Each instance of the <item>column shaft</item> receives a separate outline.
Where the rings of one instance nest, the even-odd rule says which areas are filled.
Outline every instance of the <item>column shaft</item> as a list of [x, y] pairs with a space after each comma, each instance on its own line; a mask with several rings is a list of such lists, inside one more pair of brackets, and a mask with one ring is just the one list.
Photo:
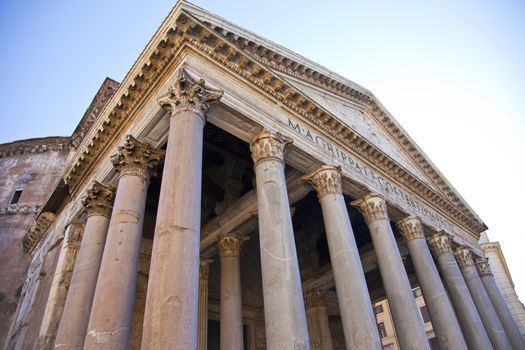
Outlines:
[[397, 336], [402, 349], [430, 349], [418, 307], [415, 302], [410, 285], [387, 214], [386, 204], [383, 198], [374, 194], [369, 194], [359, 200], [353, 202], [361, 211], [365, 217], [372, 239], [382, 280], [392, 313]]
[[120, 178], [110, 223], [100, 270], [97, 282], [84, 349], [105, 349], [128, 348], [133, 308], [135, 296], [137, 271], [142, 231], [142, 227], [148, 184], [147, 180], [139, 176], [126, 174]]
[[490, 340], [494, 348], [498, 350], [503, 349], [512, 349], [510, 342], [496, 313], [480, 279], [472, 260], [470, 250], [463, 246], [456, 249], [455, 254], [460, 266], [461, 271], [484, 326]]
[[311, 349], [322, 350], [333, 350], [333, 344], [329, 324], [328, 314], [324, 302], [323, 297], [324, 293], [322, 291], [315, 290], [307, 292], [305, 296], [307, 322]]
[[336, 287], [346, 346], [349, 349], [359, 348], [378, 349], [382, 348], [362, 266], [345, 202], [342, 193], [340, 168], [324, 166], [304, 178], [313, 184], [317, 192], [322, 209], [323, 216]]
[[461, 331], [460, 327], [437, 270], [426, 242], [421, 224], [417, 218], [410, 216], [397, 223], [401, 233], [404, 237], [410, 252], [416, 274], [421, 287], [425, 302], [428, 308], [432, 324], [441, 350], [447, 349], [456, 350], [462, 349], [467, 350], [467, 346]]
[[204, 80], [196, 81], [181, 69], [178, 79], [165, 95], [159, 99], [159, 104], [169, 111], [171, 117], [167, 148], [160, 194], [152, 253], [142, 341], [142, 349], [161, 349], [188, 350], [197, 349], [200, 230], [202, 161], [204, 116], [208, 103], [220, 99], [220, 93], [210, 92], [204, 87]]
[[299, 269], [284, 172], [283, 155], [284, 146], [287, 141], [277, 134], [262, 131], [255, 138], [250, 147], [255, 165], [258, 211], [258, 217], [262, 275], [267, 345], [269, 350], [293, 349], [309, 349], [309, 344], [306, 320]]
[[200, 268], [199, 279], [199, 283], [198, 318], [199, 322], [198, 329], [198, 350], [207, 350], [208, 322], [208, 291], [209, 265], [212, 261], [208, 259], [201, 259]]
[[451, 236], [443, 232], [440, 232], [433, 235], [429, 240], [429, 244], [432, 250], [437, 257], [437, 261], [444, 279], [446, 285], [466, 342], [470, 349], [480, 349], [480, 350], [493, 349], [480, 317], [477, 311], [469, 291], [461, 274], [461, 272], [451, 251]]
[[481, 280], [500, 320], [509, 339], [514, 349], [525, 349], [525, 341], [497, 285], [492, 273], [487, 259], [486, 258], [476, 259], [476, 265], [478, 269]]
[[82, 349], [84, 342], [90, 316], [93, 299], [108, 230], [114, 193], [113, 188], [95, 182], [89, 191], [87, 197], [83, 203], [88, 212], [88, 216], [79, 250], [73, 271], [69, 288], [55, 342], [55, 349]]
[[219, 249], [221, 270], [220, 295], [220, 346], [221, 350], [240, 350], [244, 349], [241, 287], [240, 263], [239, 261], [240, 247], [242, 240], [234, 235], [229, 235], [222, 238], [219, 242]]
[[45, 309], [40, 328], [38, 343], [38, 349], [52, 349], [56, 335], [68, 290], [76, 257], [79, 249], [82, 232], [81, 225], [74, 224], [70, 224], [67, 228], [65, 232], [59, 257], [55, 270], [51, 287], [46, 304]]

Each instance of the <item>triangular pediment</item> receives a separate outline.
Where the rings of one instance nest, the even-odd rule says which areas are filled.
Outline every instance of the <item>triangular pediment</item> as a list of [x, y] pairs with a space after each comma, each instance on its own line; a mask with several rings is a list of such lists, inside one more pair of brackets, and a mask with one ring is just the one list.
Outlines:
[[124, 121], [150, 90], [152, 85], [174, 60], [181, 47], [187, 46], [219, 64], [260, 91], [314, 125], [389, 175], [396, 176], [403, 185], [427, 197], [445, 212], [450, 212], [473, 231], [482, 232], [485, 226], [477, 216], [392, 117], [368, 90], [278, 45], [236, 26], [225, 20], [186, 2], [180, 0], [165, 20], [126, 76], [114, 98], [105, 108], [95, 126], [86, 137], [66, 172], [64, 179], [73, 187], [89, 166], [112, 144], [105, 141], [111, 139]]

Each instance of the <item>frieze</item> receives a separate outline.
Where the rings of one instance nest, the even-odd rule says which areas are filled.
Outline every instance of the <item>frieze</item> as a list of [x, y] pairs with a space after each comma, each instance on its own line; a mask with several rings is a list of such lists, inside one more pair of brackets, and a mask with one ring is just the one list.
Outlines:
[[342, 163], [345, 169], [352, 173], [355, 177], [363, 180], [367, 183], [370, 183], [377, 189], [388, 194], [388, 199], [397, 202], [403, 203], [423, 217], [432, 222], [439, 228], [454, 233], [454, 227], [448, 221], [429, 209], [418, 201], [410, 196], [404, 191], [350, 155], [318, 134], [303, 126], [303, 125], [288, 118], [288, 128], [300, 135], [332, 157], [334, 157]]
[[416, 178], [383, 153], [375, 148], [365, 139], [342, 123], [334, 116], [303, 95], [239, 48], [225, 40], [221, 34], [213, 31], [183, 11], [175, 21], [175, 28], [164, 28], [164, 36], [154, 38], [159, 44], [155, 47], [148, 47], [146, 51], [150, 56], [146, 63], [141, 67], [134, 66], [132, 70], [136, 76], [129, 76], [124, 82], [114, 103], [107, 107], [107, 118], [102, 118], [95, 130], [84, 142], [85, 146], [76, 156], [66, 173], [64, 180], [74, 192], [83, 172], [97, 157], [105, 141], [114, 133], [142, 99], [145, 92], [151, 88], [147, 83], [159, 77], [174, 59], [182, 46], [187, 45], [201, 52], [276, 99], [291, 111], [300, 115], [321, 128], [329, 135], [351, 149], [357, 154], [382, 169], [408, 187], [413, 188], [473, 231], [480, 232], [487, 228], [468, 208], [457, 207]]

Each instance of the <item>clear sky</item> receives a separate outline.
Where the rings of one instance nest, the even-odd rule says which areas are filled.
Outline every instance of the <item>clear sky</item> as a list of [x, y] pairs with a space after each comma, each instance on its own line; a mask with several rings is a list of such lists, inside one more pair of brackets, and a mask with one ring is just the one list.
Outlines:
[[[194, 3], [235, 23], [294, 51], [348, 78], [372, 91], [401, 124], [490, 228], [488, 232], [490, 239], [500, 241], [521, 299], [525, 301], [525, 187], [523, 181], [525, 170], [525, 2], [517, 0], [399, 1], [215, 1], [195, 0]], [[120, 81], [174, 4], [170, 1], [132, 1], [118, 0], [64, 1], [0, 0], [0, 143], [26, 138], [71, 134], [106, 76]]]

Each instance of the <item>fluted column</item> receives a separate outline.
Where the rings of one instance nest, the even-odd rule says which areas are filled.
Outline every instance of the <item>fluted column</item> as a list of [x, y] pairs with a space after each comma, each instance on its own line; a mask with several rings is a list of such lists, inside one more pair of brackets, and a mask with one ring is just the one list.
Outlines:
[[320, 290], [313, 290], [306, 292], [304, 298], [305, 302], [307, 319], [310, 342], [310, 346], [312, 350], [333, 350], [333, 344], [329, 324], [328, 314], [325, 306], [324, 297], [325, 292]]
[[303, 178], [313, 184], [317, 192], [322, 209], [325, 228], [331, 259], [346, 345], [348, 349], [360, 348], [373, 349], [381, 349], [382, 345], [377, 331], [377, 327], [357, 246], [342, 192], [341, 171], [339, 167], [328, 166], [324, 165]]
[[292, 141], [277, 133], [273, 133], [263, 130], [255, 136], [250, 146], [256, 177], [259, 234], [265, 317], [266, 335], [267, 346], [269, 350], [293, 349], [309, 349], [309, 345], [305, 312], [299, 269], [284, 172], [284, 150], [286, 145]]
[[124, 145], [119, 147], [118, 153], [112, 156], [112, 162], [116, 170], [120, 175], [99, 274], [96, 287], [85, 343], [84, 349], [124, 349], [128, 348], [134, 301], [144, 214], [148, 186], [150, 177], [163, 155], [163, 151], [152, 148], [128, 135], [125, 140]]
[[198, 312], [198, 323], [199, 321], [198, 330], [198, 350], [207, 350], [208, 324], [208, 299], [209, 277], [209, 266], [212, 260], [207, 258], [201, 258], [200, 264], [199, 277], [199, 289]]
[[458, 322], [439, 275], [426, 241], [421, 223], [417, 217], [409, 216], [397, 223], [400, 233], [404, 238], [408, 247], [413, 263], [416, 274], [421, 287], [425, 302], [428, 308], [430, 317], [439, 345], [440, 349], [467, 350], [467, 346], [463, 336]]
[[55, 349], [81, 349], [83, 346], [91, 310], [98, 275], [104, 249], [115, 192], [112, 187], [95, 181], [87, 191], [87, 195], [82, 202], [87, 213], [87, 219], [80, 248], [74, 267], [64, 307], [55, 342]]
[[475, 262], [478, 273], [495, 310], [514, 349], [525, 349], [525, 341], [499, 289], [493, 275], [487, 258], [478, 258]]
[[393, 316], [396, 333], [402, 349], [430, 349], [418, 307], [415, 302], [412, 291], [392, 229], [388, 216], [386, 203], [382, 196], [370, 193], [362, 198], [352, 202], [362, 213], [369, 228], [383, 283]]
[[142, 342], [142, 349], [162, 349], [189, 350], [197, 348], [200, 232], [202, 162], [204, 117], [209, 103], [218, 101], [222, 93], [206, 88], [204, 80], [195, 80], [182, 68], [175, 83], [158, 102], [170, 114], [170, 127], [158, 207], [147, 295]]
[[469, 349], [493, 349], [485, 329], [463, 277], [451, 249], [452, 236], [442, 231], [433, 234], [428, 240], [429, 245], [433, 253], [436, 257], [449, 294]]
[[489, 338], [494, 348], [498, 350], [503, 349], [512, 349], [510, 342], [496, 313], [489, 297], [480, 279], [473, 261], [471, 252], [469, 248], [465, 246], [460, 246], [454, 252], [455, 256], [473, 300], [475, 304]]
[[218, 242], [218, 248], [220, 259], [221, 270], [220, 295], [220, 346], [221, 350], [240, 350], [244, 349], [243, 338], [242, 298], [241, 291], [240, 258], [240, 251], [242, 245], [249, 237], [243, 237], [233, 234], [228, 234], [221, 237]]
[[74, 265], [82, 237], [83, 225], [70, 223], [65, 231], [59, 257], [53, 277], [52, 283], [42, 319], [37, 346], [38, 350], [53, 349], [54, 342], [67, 295], [68, 290], [71, 280]]

